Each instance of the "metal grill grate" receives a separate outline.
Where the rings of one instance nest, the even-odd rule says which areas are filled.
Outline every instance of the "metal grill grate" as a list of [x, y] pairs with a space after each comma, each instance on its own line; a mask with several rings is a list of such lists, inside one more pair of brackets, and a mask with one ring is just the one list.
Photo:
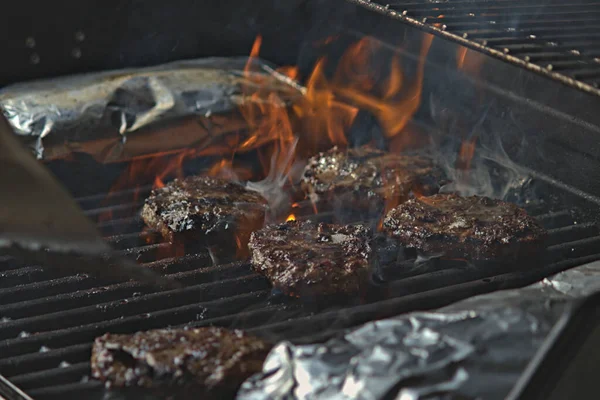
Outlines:
[[462, 44], [487, 53], [510, 62], [516, 63], [574, 86], [599, 95], [600, 75], [600, 1], [581, 0], [575, 1], [545, 0], [451, 0], [429, 1], [349, 0], [361, 5], [403, 20], [439, 35], [456, 40]]
[[[215, 325], [246, 329], [273, 341], [284, 339], [301, 342], [324, 340], [344, 329], [372, 320], [415, 310], [436, 307], [476, 294], [527, 284], [564, 269], [600, 258], [600, 232], [594, 223], [576, 223], [570, 211], [562, 210], [551, 212], [542, 204], [529, 204], [528, 209], [551, 231], [546, 259], [556, 261], [541, 267], [510, 272], [503, 267], [474, 268], [452, 267], [395, 280], [386, 285], [383, 296], [361, 304], [347, 304], [325, 310], [316, 305], [274, 295], [267, 281], [253, 272], [246, 263], [238, 262], [213, 266], [209, 254], [191, 254], [181, 257], [163, 257], [170, 244], [162, 242], [147, 244], [153, 232], [142, 232], [142, 221], [137, 217], [130, 217], [132, 209], [139, 209], [139, 203], [128, 201], [132, 192], [123, 192], [111, 197], [112, 204], [103, 204], [104, 194], [78, 200], [92, 219], [112, 210], [113, 219], [97, 224], [112, 245], [153, 269], [182, 281], [186, 286], [182, 289], [158, 292], [150, 287], [131, 282], [102, 282], [86, 276], [56, 276], [36, 266], [20, 266], [10, 259], [0, 260], [0, 318], [0, 373], [36, 399], [102, 395], [102, 384], [88, 378], [90, 371], [89, 360], [92, 340], [105, 332], [126, 333], [168, 326], [192, 326]], [[140, 199], [148, 194], [149, 188], [143, 188]], [[328, 214], [319, 214], [317, 218], [327, 219]]]

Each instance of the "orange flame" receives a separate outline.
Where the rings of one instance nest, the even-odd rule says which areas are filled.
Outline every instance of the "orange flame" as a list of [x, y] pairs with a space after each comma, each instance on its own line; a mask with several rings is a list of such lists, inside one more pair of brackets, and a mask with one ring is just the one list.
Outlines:
[[161, 188], [165, 186], [165, 185], [161, 178], [157, 175], [154, 182], [154, 188]]
[[286, 219], [286, 222], [291, 221], [296, 221], [296, 216], [294, 214], [290, 214]]
[[[173, 178], [184, 178], [183, 167], [186, 161], [192, 158], [218, 155], [219, 159], [206, 171], [207, 175], [229, 179], [262, 179], [250, 169], [236, 165], [235, 155], [240, 152], [256, 151], [262, 167], [262, 177], [268, 176], [274, 171], [283, 176], [289, 176], [295, 157], [303, 158], [336, 145], [343, 147], [348, 145], [347, 135], [361, 109], [370, 112], [378, 121], [387, 138], [392, 139], [412, 136], [405, 128], [421, 104], [422, 88], [426, 56], [432, 43], [433, 35], [425, 35], [414, 75], [409, 78], [404, 74], [399, 54], [387, 55], [388, 62], [382, 72], [380, 60], [385, 60], [384, 48], [381, 43], [371, 38], [364, 38], [351, 45], [330, 72], [327, 58], [319, 59], [306, 82], [306, 87], [298, 90], [304, 94], [290, 105], [272, 89], [272, 78], [268, 83], [263, 72], [256, 72], [253, 60], [259, 57], [263, 39], [259, 34], [254, 42], [244, 70], [243, 100], [238, 110], [248, 130], [230, 134], [217, 144], [189, 149], [176, 155], [169, 155], [147, 159], [138, 159], [130, 163], [128, 170], [114, 186], [114, 190], [133, 187], [141, 181], [151, 183], [156, 188], [164, 187], [166, 181]], [[280, 67], [273, 76], [287, 83], [299, 77], [298, 67]], [[236, 239], [239, 249], [245, 249], [245, 233], [238, 232]], [[394, 141], [396, 151], [410, 142], [409, 138]], [[387, 207], [397, 206], [398, 199], [394, 199]], [[319, 211], [316, 204], [311, 201], [315, 214]], [[289, 214], [287, 220], [296, 219], [295, 214]], [[326, 44], [338, 38], [333, 36]]]
[[308, 81], [306, 97], [306, 103], [303, 108], [295, 108], [300, 117], [304, 117], [307, 123], [307, 129], [311, 132], [322, 132], [326, 134], [332, 144], [347, 145], [345, 133], [352, 122], [358, 111], [355, 107], [349, 106], [338, 102], [335, 98], [331, 87], [327, 81], [323, 71], [325, 64], [325, 60], [321, 59], [316, 65], [314, 70]]
[[476, 144], [477, 140], [476, 136], [468, 140], [463, 141], [459, 154], [458, 161], [458, 168], [466, 170], [469, 170], [471, 166], [471, 162], [475, 153]]
[[232, 166], [232, 161], [227, 159], [222, 159], [216, 163], [208, 170], [207, 175], [210, 176], [217, 177], [221, 175], [226, 171], [231, 170]]
[[233, 236], [235, 236], [236, 244], [236, 251], [238, 254], [243, 251], [244, 246], [243, 245], [241, 240], [239, 236], [237, 234]]
[[464, 71], [469, 74], [473, 76], [478, 76], [485, 61], [485, 58], [482, 53], [477, 52], [467, 48], [468, 47], [459, 47], [457, 51], [457, 55], [456, 59], [457, 64], [457, 68]]
[[427, 54], [432, 42], [433, 36], [426, 35], [423, 42], [416, 75], [407, 88], [403, 91], [403, 77], [398, 57], [396, 56], [392, 58], [390, 74], [386, 85], [387, 89], [382, 96], [377, 96], [356, 88], [354, 84], [346, 85], [335, 86], [335, 92], [362, 108], [368, 110], [377, 117], [387, 137], [391, 138], [400, 133], [417, 110], [421, 103], [422, 84], [424, 76], [424, 66]]
[[463, 69], [467, 52], [468, 49], [465, 47], [459, 47], [457, 51], [457, 68], [459, 69]]
[[262, 43], [262, 36], [258, 34], [254, 42], [249, 56], [251, 57], [249, 58], [256, 58], [259, 56], [260, 50]]

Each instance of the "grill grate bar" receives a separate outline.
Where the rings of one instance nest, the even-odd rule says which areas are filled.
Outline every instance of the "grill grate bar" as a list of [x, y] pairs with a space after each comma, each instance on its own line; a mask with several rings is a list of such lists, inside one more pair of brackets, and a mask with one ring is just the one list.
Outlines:
[[[555, 43], [558, 38], [562, 45], [573, 45], [585, 42], [593, 42], [592, 39], [596, 39], [600, 37], [600, 32], [595, 32], [578, 32], [574, 34], [570, 33], [552, 33], [551, 36], [552, 41], [549, 40], [550, 38], [542, 34], [534, 35], [536, 37], [528, 36], [531, 42], [547, 46], [550, 43]], [[485, 39], [487, 44], [496, 46], [514, 43], [518, 43], [523, 41], [523, 37], [509, 36], [503, 37], [493, 37]]]
[[[415, 294], [391, 299], [352, 308], [345, 308], [329, 312], [325, 312], [312, 317], [306, 317], [249, 330], [255, 334], [274, 335], [291, 330], [298, 337], [309, 335], [313, 332], [333, 330], [337, 330], [362, 324], [371, 320], [389, 317], [412, 311], [419, 310], [425, 310], [441, 306], [441, 303], [448, 304], [469, 297], [494, 291], [519, 287], [536, 282], [548, 275], [548, 271], [552, 271], [552, 274], [560, 272], [573, 266], [572, 262], [560, 262], [553, 265], [516, 274], [510, 273], [444, 287]], [[588, 262], [597, 260], [600, 254], [587, 258]]]
[[118, 251], [117, 253], [123, 256], [130, 257], [134, 259], [140, 263], [148, 263], [158, 259], [167, 257], [171, 254], [172, 244], [167, 242], [163, 242], [161, 243], [157, 243]]
[[[549, 230], [548, 255], [570, 257], [565, 262], [534, 269], [506, 273], [506, 266], [488, 265], [484, 268], [447, 268], [433, 272], [408, 275], [367, 293], [368, 304], [345, 304], [333, 312], [330, 304], [324, 313], [321, 306], [275, 295], [265, 278], [253, 273], [247, 263], [240, 262], [214, 266], [208, 253], [191, 254], [173, 258], [173, 246], [163, 241], [157, 233], [145, 230], [140, 217], [130, 217], [132, 211], [139, 211], [140, 203], [134, 200], [135, 191], [112, 193], [108, 201], [99, 195], [78, 200], [88, 208], [88, 215], [101, 217], [98, 226], [111, 244], [123, 254], [137, 259], [146, 267], [170, 276], [186, 284], [184, 289], [160, 290], [133, 282], [101, 282], [83, 275], [49, 279], [36, 267], [18, 268], [11, 259], [0, 260], [0, 268], [5, 267], [5, 272], [23, 278], [29, 274], [40, 281], [15, 287], [0, 288], [0, 317], [11, 318], [0, 325], [0, 373], [11, 378], [36, 398], [72, 397], [95, 391], [102, 385], [97, 381], [79, 382], [88, 373], [92, 339], [106, 332], [126, 333], [168, 326], [203, 326], [212, 325], [247, 329], [275, 341], [283, 338], [295, 341], [326, 339], [346, 328], [377, 318], [396, 315], [404, 311], [441, 306], [466, 297], [498, 289], [527, 284], [539, 278], [584, 262], [600, 259], [600, 254], [596, 253], [600, 239], [596, 224], [576, 224], [569, 210], [549, 211], [544, 203], [530, 205], [531, 213]], [[298, 217], [330, 220], [334, 213], [322, 213]], [[35, 335], [21, 335], [21, 332], [35, 332]], [[309, 203], [299, 206], [311, 210]]]
[[591, 254], [598, 250], [600, 243], [600, 237], [592, 237], [577, 241], [558, 244], [557, 245], [549, 246], [547, 250], [547, 256], [556, 259], [579, 257]]
[[[180, 272], [198, 268], [198, 262], [208, 266], [211, 262], [209, 254], [198, 254], [175, 258], [166, 258], [156, 261], [149, 261], [157, 256], [156, 250], [167, 250], [171, 247], [169, 243], [159, 243], [124, 250], [122, 253], [135, 257], [140, 261], [148, 261], [147, 267], [166, 273]], [[43, 289], [55, 290], [63, 284], [70, 286], [75, 282], [80, 283], [84, 280], [92, 280], [84, 275], [60, 278], [20, 286], [17, 291], [13, 288], [0, 289], [0, 301], [5, 296], [9, 304], [11, 297], [18, 293], [18, 302], [47, 296]], [[584, 233], [594, 234], [594, 225], [572, 225], [572, 216], [568, 210], [542, 214], [535, 216], [549, 231], [551, 237], [556, 234], [562, 235], [560, 240], [565, 241], [564, 234], [579, 232], [578, 236]], [[551, 229], [564, 227], [567, 229], [554, 231]], [[31, 298], [24, 297], [28, 294], [35, 296]], [[39, 271], [36, 269], [24, 271]], [[64, 291], [71, 291], [70, 287]]]
[[564, 211], [553, 212], [537, 215], [535, 217], [546, 229], [550, 229], [557, 228], [570, 225], [573, 223], [573, 218], [570, 211], [566, 210], [562, 210]]
[[[78, 288], [87, 290], [91, 289], [96, 282], [91, 278], [84, 275], [77, 275], [26, 284], [18, 287], [0, 288], [0, 301], [4, 301], [3, 305], [37, 299], [53, 295], [72, 292], [74, 287], [87, 283], [90, 286]], [[161, 260], [153, 261], [156, 257], [162, 255], [156, 250], [165, 250], [164, 255], [169, 254], [170, 243], [157, 243], [159, 244], [147, 245], [123, 250], [123, 254], [134, 257], [141, 262], [146, 262], [146, 267], [165, 273], [173, 273], [192, 270], [198, 268], [198, 264], [211, 265], [209, 254], [198, 254], [175, 258], [167, 257]], [[563, 239], [552, 239], [556, 242], [567, 239], [563, 236], [577, 231], [579, 236], [586, 232], [594, 235], [593, 225], [582, 226], [575, 225], [565, 230], [554, 231], [551, 229], [572, 226], [572, 216], [568, 210], [539, 215], [535, 217], [548, 229], [551, 237], [555, 234], [560, 234]], [[37, 271], [44, 280], [48, 275], [37, 269], [27, 269], [23, 271]]]
[[[51, 313], [55, 311], [64, 311], [75, 308], [79, 308], [88, 305], [85, 303], [95, 304], [128, 298], [133, 298], [154, 292], [158, 289], [135, 282], [125, 282], [86, 290], [82, 290], [72, 293], [63, 293], [59, 295], [42, 298], [0, 306], [0, 316], [7, 317], [11, 319], [26, 318]], [[224, 265], [179, 273], [169, 274], [168, 277], [179, 281], [183, 281], [190, 285], [197, 285], [243, 277], [249, 275], [249, 269], [246, 265], [239, 263]], [[0, 332], [7, 324], [6, 322], [0, 325]], [[15, 321], [8, 321], [14, 324]]]
[[[457, 41], [511, 63], [516, 61], [508, 56], [515, 56], [529, 63], [528, 69], [559, 80], [568, 85], [599, 95], [598, 84], [600, 77], [600, 64], [594, 60], [600, 50], [600, 27], [597, 22], [600, 15], [600, 3], [595, 1], [563, 2], [552, 0], [522, 2], [517, 0], [503, 1], [467, 1], [449, 0], [442, 2], [414, 2], [370, 0], [350, 0], [366, 7], [405, 21], [413, 26], [424, 27], [429, 31]], [[565, 63], [559, 70], [547, 65], [556, 60], [579, 61], [572, 64]], [[552, 75], [533, 67], [535, 65], [553, 71]], [[584, 64], [586, 70], [580, 75], [575, 72], [583, 67], [578, 63]], [[543, 53], [543, 57], [536, 57], [534, 53]], [[548, 53], [559, 53], [558, 57]]]
[[49, 387], [31, 390], [29, 393], [36, 399], [53, 398], [71, 398], [86, 398], [89, 394], [94, 392], [103, 387], [101, 382], [91, 380], [91, 381], [80, 383], [74, 383]]
[[[130, 329], [139, 330], [131, 322], [141, 325], [155, 324], [161, 322], [158, 326], [172, 325], [173, 322], [157, 321], [158, 310], [172, 312], [175, 307], [187, 307], [191, 298], [198, 302], [191, 306], [204, 310], [208, 308], [201, 302], [209, 302], [229, 296], [227, 299], [209, 305], [219, 309], [239, 298], [239, 294], [260, 291], [262, 297], [266, 291], [270, 294], [270, 287], [264, 278], [255, 275], [219, 282], [189, 287], [176, 291], [162, 292], [122, 301], [102, 304], [94, 307], [83, 309], [91, 314], [81, 313], [79, 309], [57, 313], [51, 316], [42, 316], [34, 320], [18, 320], [6, 329], [7, 334], [12, 334], [21, 327], [26, 326], [37, 334], [24, 337], [0, 340], [0, 353], [4, 357], [9, 357], [39, 350], [42, 345], [52, 348], [75, 343], [80, 340], [94, 340], [87, 337], [83, 338], [78, 333], [93, 331], [95, 336], [116, 328], [122, 329], [125, 325]], [[66, 320], [74, 314], [86, 325], [80, 324], [78, 320]], [[242, 309], [248, 306], [247, 299], [239, 304]], [[43, 331], [37, 332], [35, 327], [40, 326]], [[19, 325], [20, 321], [24, 321], [23, 325]], [[168, 318], [175, 315], [168, 314]], [[106, 316], [101, 315], [106, 312]]]
[[46, 271], [40, 267], [23, 267], [16, 269], [3, 271], [0, 275], [0, 288], [11, 288], [24, 282], [34, 282], [49, 279], [57, 275], [51, 271]]
[[130, 217], [106, 221], [100, 221], [97, 226], [101, 233], [105, 236], [110, 236], [131, 233], [138, 232], [139, 228], [142, 224], [142, 220], [139, 216]]
[[20, 285], [10, 288], [6, 288], [0, 289], [0, 304], [11, 304], [33, 299], [75, 291], [89, 289], [95, 286], [102, 285], [96, 280], [82, 274], [78, 275], [70, 276], [49, 280]]
[[124, 250], [137, 247], [141, 247], [151, 243], [161, 242], [162, 240], [157, 232], [149, 231], [144, 231], [142, 232], [137, 232], [106, 237], [105, 240], [110, 243], [113, 248], [119, 250]]
[[[506, 283], [496, 277], [479, 279], [467, 286], [463, 283], [455, 286], [445, 286], [441, 289], [431, 290], [427, 292], [405, 296], [407, 304], [411, 304], [416, 296], [420, 305], [425, 308], [430, 308], [432, 303], [450, 302], [458, 299], [440, 296], [440, 292], [453, 294], [456, 288], [466, 287], [467, 291], [459, 297], [463, 298], [476, 294], [503, 288], [507, 285], [517, 286], [540, 279], [540, 275], [547, 276], [548, 272], [547, 268], [530, 271], [519, 274], [515, 279], [515, 274], [508, 274], [502, 275], [509, 278]], [[196, 326], [217, 324], [223, 326], [230, 326], [232, 321], [241, 321], [248, 325], [260, 324], [264, 321], [256, 317], [272, 318], [272, 310], [257, 310], [252, 312], [243, 312], [239, 315], [224, 317], [204, 321], [191, 325]], [[18, 373], [29, 372], [37, 369], [39, 359], [47, 359], [51, 352], [36, 354], [34, 358], [29, 354], [14, 357], [21, 362], [12, 364], [12, 369], [8, 369], [5, 360], [0, 360], [0, 368], [7, 376], [11, 376], [11, 372]], [[302, 319], [275, 324], [275, 327], [293, 326], [292, 332], [301, 329], [297, 336], [301, 338], [304, 334], [313, 335], [321, 329], [318, 325], [306, 334], [305, 324], [314, 326], [306, 320], [312, 321], [313, 316]], [[585, 257], [570, 260], [550, 266], [551, 273], [555, 273], [579, 264], [600, 259], [600, 253]], [[70, 347], [74, 350], [69, 353], [69, 362], [73, 362], [89, 356], [90, 342]], [[280, 328], [273, 330], [273, 326], [261, 328], [269, 336], [275, 336]], [[337, 311], [328, 314], [328, 316], [322, 317], [323, 314], [318, 314], [314, 317], [324, 321], [336, 315]], [[434, 276], [437, 282], [441, 276], [445, 280], [452, 274], [445, 272]], [[362, 306], [368, 308], [383, 304], [387, 304], [390, 300]], [[52, 361], [65, 358], [65, 354], [60, 354], [58, 357], [53, 355]], [[134, 330], [150, 329], [143, 326], [136, 326]], [[403, 311], [394, 307], [393, 312], [397, 314]], [[171, 313], [171, 310], [165, 310], [166, 313]], [[414, 281], [408, 286], [414, 286]], [[90, 335], [91, 341], [95, 335]], [[291, 316], [286, 312], [285, 317]], [[371, 315], [371, 320], [375, 317]]]
[[[514, 13], [508, 14], [496, 13], [478, 16], [464, 15], [450, 15], [441, 13], [437, 15], [430, 15], [424, 14], [418, 16], [430, 23], [438, 23], [445, 24], [452, 27], [458, 27], [480, 25], [491, 25], [496, 28], [498, 27], [513, 26], [516, 24], [530, 24], [535, 23], [535, 26], [546, 26], [546, 24], [552, 25], [559, 22], [566, 23], [574, 23], [580, 21], [589, 21], [591, 18], [600, 16], [600, 11], [597, 7], [593, 10], [579, 10], [570, 12], [558, 11], [554, 13], [545, 13], [541, 14], [529, 13]], [[413, 13], [403, 8], [394, 8], [399, 10], [406, 11], [406, 16], [413, 16]]]
[[72, 364], [83, 362], [89, 362], [91, 352], [92, 342], [82, 344], [70, 345], [57, 349], [51, 349], [46, 352], [36, 352], [14, 357], [7, 359], [0, 359], [0, 368], [3, 376], [10, 377], [14, 375], [23, 374], [30, 372], [58, 368], [65, 363]]
[[106, 193], [100, 193], [93, 195], [81, 197], [74, 200], [84, 209], [90, 209], [97, 208], [103, 205], [116, 204], [121, 204], [130, 201], [133, 197], [144, 198], [149, 194], [152, 189], [153, 185], [147, 185], [134, 188], [121, 190], [107, 195]]
[[585, 80], [596, 78], [600, 77], [600, 70], [590, 68], [586, 68], [584, 69], [580, 69], [571, 72], [572, 76], [576, 78], [576, 79]]
[[[569, 52], [564, 53], [548, 52], [543, 52], [539, 53], [522, 53], [520, 56], [528, 61], [540, 63], [544, 63], [544, 65], [550, 64], [554, 61], [558, 61], [565, 60], [572, 61], [577, 58], [582, 56], [580, 54]], [[595, 58], [600, 56], [600, 52], [586, 52], [586, 57]]]
[[111, 219], [119, 218], [123, 218], [132, 215], [134, 211], [140, 208], [143, 204], [143, 202], [135, 202], [132, 203], [113, 205], [106, 207], [96, 208], [89, 210], [85, 210], [84, 213], [88, 217], [93, 219], [105, 215], [110, 215]]
[[536, 52], [545, 53], [549, 50], [556, 52], [561, 52], [567, 54], [574, 54], [579, 53], [581, 62], [589, 64], [590, 62], [583, 58], [580, 54], [585, 54], [588, 49], [597, 50], [599, 42], [584, 42], [578, 43], [576, 47], [572, 45], [552, 45], [550, 46], [531, 42], [533, 43], [515, 44], [511, 44], [500, 46], [502, 51], [506, 51], [512, 55], [517, 56], [522, 56], [522, 54], [528, 54], [530, 53], [535, 54]]
[[[489, 20], [485, 21], [471, 20], [458, 20], [452, 21], [445, 18], [429, 18], [420, 16], [415, 18], [424, 23], [446, 25], [447, 29], [454, 30], [462, 34], [465, 30], [483, 28], [509, 31], [515, 27], [515, 20]], [[591, 17], [587, 13], [579, 17], [561, 19], [559, 18], [546, 20], [528, 19], [520, 20], [519, 24], [538, 29], [559, 28], [564, 25], [569, 24], [581, 24], [582, 26], [593, 27], [595, 22], [597, 22], [597, 18]], [[406, 17], [417, 17], [407, 14]]]
[[490, 28], [486, 29], [482, 29], [464, 30], [462, 33], [472, 40], [478, 39], [487, 41], [491, 44], [493, 39], [505, 37], [508, 38], [519, 38], [522, 40], [538, 40], [543, 38], [551, 42], [552, 42], [554, 38], [564, 35], [583, 36], [586, 34], [595, 34], [599, 31], [596, 27], [592, 26], [575, 27], [569, 26], [565, 26], [560, 29], [552, 27], [547, 28], [543, 27], [533, 28], [521, 28], [508, 30], [502, 29], [499, 30]]
[[463, 1], [429, 2], [424, 2], [396, 1], [392, 0], [387, 2], [392, 6], [402, 6], [408, 9], [425, 12], [438, 10], [463, 12], [463, 9], [467, 11], [480, 11], [514, 9], [530, 9], [542, 13], [549, 9], [579, 8], [592, 6], [598, 8], [598, 3], [589, 0], [585, 1], [571, 1], [568, 3], [558, 1], [538, 0], [529, 0], [526, 5], [520, 0], [489, 0], [479, 1], [475, 0]]
[[45, 371], [29, 373], [17, 376], [13, 376], [10, 380], [21, 389], [26, 390], [32, 388], [47, 386], [54, 386], [71, 383], [75, 381], [81, 380], [90, 375], [91, 368], [89, 362], [82, 362], [55, 369]]
[[[100, 288], [97, 290], [104, 290], [104, 286], [118, 282], [114, 281], [99, 281], [87, 276], [83, 274], [65, 277], [21, 285], [9, 288], [0, 288], [0, 304], [7, 305], [32, 300], [38, 299], [49, 296], [76, 292], [82, 290], [88, 290], [94, 288]], [[198, 262], [203, 266], [211, 265], [207, 256], [201, 255], [195, 256], [186, 256], [170, 264], [175, 259], [169, 258], [145, 264], [146, 267], [166, 273], [170, 273], [185, 272], [193, 269], [189, 274], [173, 275], [175, 279], [190, 279], [194, 280], [196, 275], [200, 275], [207, 273], [216, 280], [223, 274], [230, 276], [231, 268], [239, 270], [241, 263], [224, 264], [214, 267], [208, 267], [198, 270]]]
[[577, 241], [600, 234], [598, 228], [595, 223], [586, 223], [584, 224], [570, 225], [548, 230], [548, 234], [547, 245], [554, 245], [571, 241]]
[[[150, 315], [134, 316], [106, 321], [101, 324], [92, 324], [71, 329], [67, 329], [31, 336], [20, 340], [35, 351], [24, 354], [18, 354], [11, 357], [17, 361], [8, 366], [5, 360], [0, 360], [0, 366], [4, 376], [10, 377], [16, 374], [40, 370], [37, 361], [52, 358], [55, 368], [61, 361], [80, 362], [83, 352], [89, 360], [91, 344], [95, 337], [99, 336], [106, 332], [121, 333], [183, 324], [203, 317], [202, 325], [211, 325], [226, 320], [231, 324], [236, 321], [243, 319], [248, 311], [241, 312], [254, 304], [258, 304], [270, 296], [270, 290], [263, 290], [204, 303], [188, 305], [154, 312]], [[252, 312], [255, 316], [261, 313], [271, 315], [275, 312], [287, 312], [289, 316], [291, 311], [298, 310], [298, 305], [287, 306], [274, 303]], [[51, 343], [63, 343], [60, 350], [73, 349], [67, 353], [54, 354], [54, 350], [57, 346]], [[214, 315], [222, 315], [223, 311], [231, 313], [225, 317], [214, 317]], [[38, 352], [42, 346], [50, 348], [48, 352]], [[70, 340], [62, 340], [61, 333], [66, 333]]]

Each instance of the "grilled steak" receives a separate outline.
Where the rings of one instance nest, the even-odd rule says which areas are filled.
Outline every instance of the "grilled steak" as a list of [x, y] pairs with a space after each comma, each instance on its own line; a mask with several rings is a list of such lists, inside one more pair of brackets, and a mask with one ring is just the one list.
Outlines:
[[365, 211], [370, 216], [381, 214], [386, 204], [394, 206], [405, 201], [410, 197], [411, 190], [424, 194], [435, 194], [444, 182], [443, 173], [429, 158], [423, 156], [394, 154], [367, 147], [363, 147], [344, 151], [334, 147], [328, 151], [311, 158], [304, 171], [301, 184], [306, 194], [314, 200], [318, 200], [330, 206], [342, 205], [344, 209], [359, 210], [363, 219]]
[[221, 395], [234, 393], [244, 380], [253, 374], [261, 370], [263, 361], [269, 350], [269, 346], [260, 339], [250, 336], [241, 331], [214, 327], [172, 330], [163, 329], [140, 332], [130, 335], [106, 334], [96, 339], [92, 348], [91, 364], [93, 377], [105, 382], [108, 387], [141, 387], [157, 389], [174, 388], [194, 388], [195, 399], [200, 394], [209, 394], [217, 399]]
[[433, 196], [410, 200], [388, 212], [383, 223], [383, 230], [390, 236], [397, 239], [405, 247], [417, 249], [430, 254], [442, 254], [446, 257], [475, 260], [506, 259], [515, 259], [536, 254], [541, 248], [545, 233], [542, 227], [521, 208], [511, 203], [479, 196], [463, 197], [453, 194], [439, 194]]
[[271, 282], [273, 286], [288, 295], [298, 297], [310, 295], [350, 294], [358, 292], [367, 280], [372, 259], [370, 242], [371, 230], [362, 226], [344, 226], [320, 223], [290, 221], [277, 225], [270, 225], [252, 234], [249, 245], [251, 253], [251, 260], [254, 270], [266, 276]]
[[267, 201], [258, 193], [245, 189], [242, 185], [214, 178], [193, 176], [182, 180], [175, 180], [161, 188], [153, 190], [147, 199], [141, 213], [143, 219], [149, 227], [158, 231], [170, 242], [182, 242], [189, 245], [200, 246], [217, 245], [223, 252], [232, 251], [238, 242], [243, 254], [247, 252], [247, 244], [251, 232], [262, 227], [267, 207]]

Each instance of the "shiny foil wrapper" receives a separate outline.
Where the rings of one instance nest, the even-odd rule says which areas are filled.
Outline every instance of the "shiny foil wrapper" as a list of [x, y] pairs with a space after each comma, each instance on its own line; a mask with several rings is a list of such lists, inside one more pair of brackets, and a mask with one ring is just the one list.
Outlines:
[[299, 345], [283, 342], [274, 347], [265, 362], [262, 373], [252, 377], [244, 383], [236, 398], [246, 400], [287, 399], [358, 399], [362, 400], [381, 399], [413, 400], [422, 399], [504, 399], [511, 390], [536, 352], [572, 301], [600, 290], [600, 261], [558, 274], [528, 287], [477, 296], [431, 312], [416, 312], [394, 318], [369, 323], [323, 344]]
[[196, 60], [181, 61], [148, 68], [102, 72], [12, 85], [0, 90], [0, 106], [16, 134], [32, 149], [38, 158], [48, 160], [67, 157], [74, 152], [87, 153], [100, 162], [120, 161], [155, 153], [213, 144], [216, 136], [245, 128], [244, 119], [234, 113], [238, 106], [249, 101], [266, 101], [253, 93], [278, 93], [280, 98], [286, 101], [300, 94], [298, 88], [275, 72], [269, 65], [259, 59], [237, 58], [208, 58]]

